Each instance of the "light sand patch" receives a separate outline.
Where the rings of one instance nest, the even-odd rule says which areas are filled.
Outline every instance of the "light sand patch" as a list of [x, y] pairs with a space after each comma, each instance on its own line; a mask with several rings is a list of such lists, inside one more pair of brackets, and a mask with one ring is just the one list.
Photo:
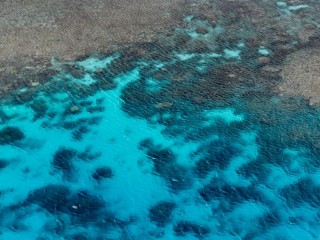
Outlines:
[[281, 70], [281, 75], [283, 79], [283, 83], [279, 86], [279, 90], [286, 94], [295, 95], [301, 95], [309, 100], [310, 105], [312, 105], [320, 103], [320, 49], [319, 48], [313, 49], [302, 50], [289, 55], [284, 62], [282, 72]]
[[46, 59], [53, 56], [67, 60], [72, 60], [77, 57], [97, 52], [105, 52], [111, 49], [116, 45], [131, 43], [139, 41], [150, 41], [155, 37], [157, 33], [167, 31], [176, 23], [177, 17], [177, 12], [183, 11], [182, 0], [63, 0], [0, 0], [0, 61], [10, 61], [16, 59], [21, 61], [24, 58], [31, 58]]

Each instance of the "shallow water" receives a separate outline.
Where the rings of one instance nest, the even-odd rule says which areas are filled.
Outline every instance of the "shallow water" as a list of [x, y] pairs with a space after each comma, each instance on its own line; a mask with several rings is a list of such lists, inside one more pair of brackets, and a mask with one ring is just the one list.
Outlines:
[[[319, 215], [320, 194], [319, 169], [320, 145], [319, 111], [309, 106], [305, 100], [298, 97], [286, 97], [270, 91], [279, 79], [270, 77], [263, 78], [259, 73], [260, 66], [251, 61], [253, 57], [272, 54], [272, 46], [257, 46], [253, 51], [241, 39], [231, 46], [208, 49], [204, 51], [192, 51], [194, 40], [204, 38], [209, 42], [224, 30], [221, 26], [211, 27], [189, 16], [185, 21], [191, 23], [186, 27], [176, 29], [174, 36], [167, 36], [155, 43], [135, 46], [136, 53], [127, 49], [105, 56], [94, 56], [72, 63], [71, 68], [63, 69], [44, 85], [33, 88], [23, 88], [12, 92], [11, 98], [3, 100], [0, 110], [0, 147], [1, 239], [215, 239], [319, 239], [320, 228]], [[274, 5], [289, 14], [307, 6], [289, 7], [281, 1]], [[189, 38], [187, 45], [174, 45], [171, 50], [167, 46], [182, 35]], [[194, 32], [199, 24], [210, 29], [203, 35]]]

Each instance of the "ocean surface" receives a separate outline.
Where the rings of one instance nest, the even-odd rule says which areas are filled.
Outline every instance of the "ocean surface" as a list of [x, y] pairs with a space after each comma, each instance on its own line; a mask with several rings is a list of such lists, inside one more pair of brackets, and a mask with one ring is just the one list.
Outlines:
[[[225, 31], [222, 25], [212, 26], [203, 19], [187, 15], [184, 27], [177, 27], [172, 36], [161, 36], [157, 42], [138, 44], [103, 55], [93, 55], [71, 63], [53, 63], [55, 72], [46, 83], [12, 90], [11, 94], [0, 103], [0, 240], [42, 240], [46, 239], [95, 240], [210, 239], [299, 240], [320, 239], [320, 110], [316, 107], [311, 107], [306, 100], [298, 96], [287, 96], [276, 93], [273, 89], [280, 80], [276, 75], [262, 75], [261, 70], [262, 66], [251, 60], [260, 57], [272, 56], [275, 49], [273, 45], [249, 47], [246, 41], [240, 38], [234, 39], [232, 44], [222, 44], [213, 48], [203, 46], [206, 41], [210, 42]], [[306, 5], [288, 7], [283, 1], [273, 6], [284, 14], [292, 14]]]

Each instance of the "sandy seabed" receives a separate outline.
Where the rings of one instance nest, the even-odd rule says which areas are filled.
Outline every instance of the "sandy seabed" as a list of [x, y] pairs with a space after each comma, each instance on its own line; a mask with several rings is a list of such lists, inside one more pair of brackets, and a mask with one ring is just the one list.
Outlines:
[[9, 60], [29, 57], [34, 58], [49, 58], [53, 56], [65, 59], [73, 59], [77, 57], [96, 52], [109, 50], [114, 45], [130, 43], [140, 41], [150, 41], [156, 33], [169, 29], [176, 21], [176, 10], [181, 9], [181, 0], [168, 1], [126, 0], [119, 1], [109, 0], [108, 1], [98, 0], [89, 1], [85, 0], [76, 1], [62, 0], [55, 0], [41, 1], [37, 0], [25, 1], [16, 1], [8, 0], [6, 1], [1, 1], [0, 16], [0, 61]]

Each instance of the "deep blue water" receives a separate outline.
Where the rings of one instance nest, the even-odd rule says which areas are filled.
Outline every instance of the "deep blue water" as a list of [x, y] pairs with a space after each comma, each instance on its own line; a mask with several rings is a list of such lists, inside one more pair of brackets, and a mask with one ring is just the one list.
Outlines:
[[[187, 51], [191, 45], [176, 44], [172, 50], [166, 45], [182, 35], [189, 39], [209, 39], [224, 30], [218, 26], [204, 36], [195, 33], [192, 24], [189, 28], [177, 29], [174, 35], [158, 42], [138, 45], [104, 56], [94, 56], [61, 66], [48, 82], [37, 87], [23, 88], [13, 91], [10, 98], [3, 100], [0, 110], [0, 192], [1, 196], [0, 235], [2, 240], [21, 239], [195, 239], [319, 239], [320, 227], [319, 216], [320, 193], [319, 170], [320, 149], [319, 110], [310, 107], [302, 98], [281, 96], [270, 90], [280, 80], [276, 77], [260, 75], [259, 66], [250, 62], [250, 56], [267, 56], [274, 50], [269, 46], [259, 46], [255, 49], [248, 48], [245, 41], [240, 40], [231, 47], [202, 51]], [[206, 25], [199, 20], [195, 24]]]

